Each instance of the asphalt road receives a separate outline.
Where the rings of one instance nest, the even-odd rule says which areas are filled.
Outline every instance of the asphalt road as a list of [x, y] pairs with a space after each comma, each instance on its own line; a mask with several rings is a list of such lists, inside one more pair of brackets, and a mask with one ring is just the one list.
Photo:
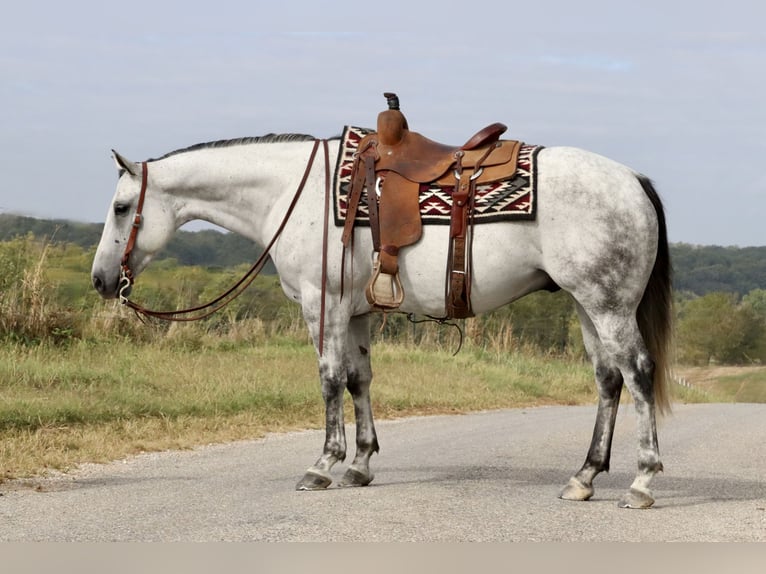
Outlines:
[[[665, 469], [652, 484], [657, 504], [650, 510], [619, 510], [617, 500], [632, 481], [635, 465], [635, 416], [631, 405], [621, 407], [612, 458], [612, 471], [595, 479], [596, 493], [590, 502], [566, 502], [556, 498], [559, 490], [585, 458], [596, 407], [548, 407], [379, 422], [380, 454], [372, 458], [376, 479], [366, 488], [295, 492], [295, 483], [320, 452], [324, 433], [312, 431], [269, 436], [265, 439], [205, 447], [191, 451], [147, 454], [105, 465], [88, 465], [71, 474], [40, 480], [37, 490], [12, 483], [0, 485], [0, 541], [766, 541], [766, 405], [742, 404], [716, 405], [676, 405], [674, 415], [661, 422], [660, 443]], [[340, 463], [333, 472], [339, 479], [346, 467]]]

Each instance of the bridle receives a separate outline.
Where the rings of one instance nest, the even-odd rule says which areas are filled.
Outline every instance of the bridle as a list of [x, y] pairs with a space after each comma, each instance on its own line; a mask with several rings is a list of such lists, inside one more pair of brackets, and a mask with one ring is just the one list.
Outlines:
[[135, 246], [137, 235], [143, 219], [143, 207], [147, 188], [148, 170], [147, 162], [141, 162], [142, 176], [141, 187], [136, 211], [127, 244], [121, 260], [120, 269], [120, 277], [118, 285], [118, 295], [121, 303], [130, 305], [130, 302], [125, 294], [134, 283], [134, 275], [129, 265], [129, 259]]
[[135, 311], [137, 315], [172, 321], [193, 321], [207, 317], [224, 307], [242, 293], [253, 281], [262, 269], [268, 259], [270, 251], [286, 225], [299, 199], [307, 181], [320, 143], [323, 143], [325, 160], [325, 198], [323, 248], [323, 267], [320, 331], [320, 355], [323, 347], [325, 292], [327, 249], [327, 231], [329, 212], [329, 190], [330, 186], [328, 144], [327, 140], [316, 139], [304, 172], [295, 194], [283, 218], [272, 239], [265, 247], [263, 253], [239, 281], [225, 292], [206, 304], [190, 308], [171, 311], [160, 311], [150, 310], [128, 299], [129, 291], [134, 282], [135, 276], [130, 266], [129, 260], [135, 246], [138, 232], [143, 222], [143, 209], [147, 187], [148, 171], [147, 161], [141, 163], [142, 176], [141, 187], [133, 223], [126, 247], [120, 263], [120, 277], [118, 285], [118, 297], [121, 303]]

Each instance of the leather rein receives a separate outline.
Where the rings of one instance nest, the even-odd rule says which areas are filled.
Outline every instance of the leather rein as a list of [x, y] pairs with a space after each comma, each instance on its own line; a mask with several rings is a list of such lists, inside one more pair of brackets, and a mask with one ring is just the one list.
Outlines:
[[225, 306], [236, 298], [253, 282], [267, 261], [270, 251], [286, 225], [301, 195], [309, 176], [319, 145], [323, 142], [325, 161], [325, 212], [323, 243], [323, 268], [320, 329], [320, 355], [323, 345], [325, 296], [328, 222], [329, 212], [329, 192], [330, 188], [328, 144], [327, 140], [316, 139], [314, 143], [308, 162], [295, 194], [277, 230], [259, 258], [238, 282], [226, 291], [208, 303], [190, 308], [171, 311], [157, 311], [148, 309], [139, 304], [128, 299], [129, 288], [133, 285], [135, 277], [128, 261], [135, 245], [138, 232], [143, 222], [142, 212], [147, 188], [148, 170], [147, 162], [142, 162], [142, 182], [134, 221], [120, 266], [120, 278], [118, 286], [118, 297], [121, 303], [132, 309], [136, 314], [168, 321], [194, 321], [208, 317]]

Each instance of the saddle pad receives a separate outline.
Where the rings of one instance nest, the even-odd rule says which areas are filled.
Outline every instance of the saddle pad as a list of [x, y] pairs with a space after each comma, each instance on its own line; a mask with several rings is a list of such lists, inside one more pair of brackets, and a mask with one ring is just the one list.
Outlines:
[[[510, 179], [477, 186], [474, 219], [475, 224], [500, 221], [531, 220], [535, 218], [536, 210], [536, 155], [544, 146], [539, 146], [523, 144], [520, 149], [516, 174]], [[341, 137], [341, 145], [335, 170], [333, 186], [334, 217], [336, 226], [343, 226], [345, 219], [351, 183], [354, 155], [362, 138], [375, 130], [350, 126], [346, 126]], [[454, 186], [441, 187], [431, 184], [421, 184], [419, 191], [419, 200], [422, 222], [426, 224], [440, 224], [449, 225]], [[359, 205], [356, 220], [358, 225], [369, 225], [368, 209], [364, 198]]]

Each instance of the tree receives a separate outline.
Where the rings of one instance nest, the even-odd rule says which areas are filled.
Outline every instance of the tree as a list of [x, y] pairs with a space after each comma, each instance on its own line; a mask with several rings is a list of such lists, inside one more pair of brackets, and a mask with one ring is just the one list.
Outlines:
[[761, 362], [766, 362], [766, 290], [762, 289], [754, 289], [744, 296], [741, 303], [750, 307], [755, 314], [757, 319], [760, 323], [760, 334], [757, 338], [757, 342], [753, 345], [752, 354], [751, 356]]
[[678, 357], [680, 361], [695, 364], [708, 364], [713, 361], [721, 363], [733, 364], [752, 361], [753, 355], [761, 345], [764, 335], [764, 323], [751, 305], [746, 303], [738, 303], [736, 295], [728, 293], [714, 292], [701, 297], [684, 302], [681, 307], [678, 323]]
[[754, 311], [758, 314], [763, 321], [766, 322], [766, 289], [754, 289], [748, 293], [743, 297], [742, 302], [744, 304], [750, 305]]

